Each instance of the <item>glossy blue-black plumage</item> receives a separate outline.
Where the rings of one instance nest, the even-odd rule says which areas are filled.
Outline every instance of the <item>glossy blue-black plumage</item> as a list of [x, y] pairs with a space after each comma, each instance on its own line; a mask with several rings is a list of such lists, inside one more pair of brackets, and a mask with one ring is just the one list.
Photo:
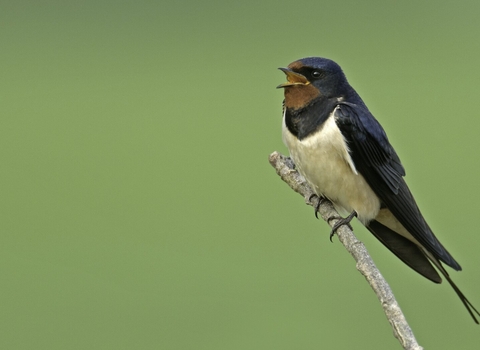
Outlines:
[[293, 109], [286, 108], [285, 113], [285, 122], [287, 127], [293, 135], [294, 135], [300, 140], [302, 140], [310, 135], [318, 129], [330, 116], [331, 111], [336, 107], [337, 103], [336, 99], [328, 99], [320, 97], [307, 106], [309, 108]]
[[[430, 259], [451, 285], [476, 323], [478, 323], [474, 313], [479, 314], [451, 279], [440, 261], [457, 270], [461, 270], [460, 266], [437, 239], [426, 222], [404, 180], [405, 170], [382, 127], [370, 112], [358, 94], [349, 84], [340, 66], [329, 59], [314, 57], [294, 61], [289, 67], [294, 72], [303, 75], [320, 93], [302, 106], [285, 107], [285, 122], [287, 129], [301, 141], [321, 130], [323, 124], [332, 113], [336, 124], [346, 142], [349, 154], [356, 170], [363, 177], [380, 201], [382, 208], [386, 208], [414, 239], [408, 239], [372, 218], [365, 225], [381, 242], [410, 267], [432, 281], [440, 283], [441, 279], [437, 272], [429, 262]], [[320, 159], [312, 159], [311, 161], [323, 161]]]
[[[318, 113], [312, 106], [320, 104], [332, 110], [321, 113], [327, 115], [335, 110], [335, 121], [342, 134], [347, 142], [351, 157], [358, 172], [362, 175], [383, 204], [387, 207], [407, 230], [416, 239], [438, 259], [457, 270], [461, 270], [460, 266], [444, 248], [429, 228], [403, 178], [405, 171], [397, 154], [391, 145], [383, 128], [370, 112], [361, 98], [349, 84], [340, 66], [332, 60], [315, 57], [310, 57], [298, 61], [298, 67], [295, 71], [305, 76], [320, 92], [319, 96], [304, 108], [298, 109], [296, 113], [310, 114], [301, 118], [300, 122], [306, 124], [312, 124], [312, 120], [317, 120]], [[308, 130], [313, 133], [316, 129], [311, 126]], [[321, 72], [314, 76], [313, 72]], [[327, 102], [335, 100], [334, 104]]]
[[407, 230], [414, 237], [438, 259], [457, 270], [461, 270], [460, 266], [446, 250], [434, 235], [422, 215], [403, 177], [405, 173], [398, 156], [389, 142], [383, 129], [366, 108], [344, 101], [336, 111], [336, 121], [349, 146], [351, 156], [356, 168], [362, 175], [381, 201]]

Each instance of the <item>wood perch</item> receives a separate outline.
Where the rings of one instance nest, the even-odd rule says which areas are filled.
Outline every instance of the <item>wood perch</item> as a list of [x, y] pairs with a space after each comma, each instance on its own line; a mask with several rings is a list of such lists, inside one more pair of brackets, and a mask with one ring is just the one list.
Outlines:
[[[340, 241], [349, 253], [352, 255], [356, 262], [356, 268], [365, 278], [379, 299], [385, 314], [393, 329], [394, 336], [398, 339], [404, 349], [413, 350], [418, 350], [423, 349], [417, 342], [411, 329], [407, 322], [393, 293], [390, 287], [374, 263], [363, 243], [358, 240], [351, 229], [346, 225], [342, 225], [336, 232]], [[330, 201], [321, 199], [316, 195], [303, 177], [295, 170], [293, 161], [277, 152], [273, 152], [269, 157], [269, 161], [283, 181], [287, 183], [292, 189], [303, 196], [307, 204], [315, 207], [319, 205], [319, 215], [332, 227], [338, 220], [339, 215]]]

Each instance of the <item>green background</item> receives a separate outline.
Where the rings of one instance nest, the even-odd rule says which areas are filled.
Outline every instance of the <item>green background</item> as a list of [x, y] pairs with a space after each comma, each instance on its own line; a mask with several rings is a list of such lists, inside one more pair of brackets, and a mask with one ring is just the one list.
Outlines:
[[[376, 298], [337, 239], [329, 243], [327, 224], [314, 219], [313, 210], [278, 178], [266, 159], [271, 151], [287, 152], [281, 140], [281, 91], [274, 88], [286, 78], [276, 69], [306, 55], [334, 58], [343, 68], [350, 81], [385, 128], [407, 170], [407, 180], [423, 212], [438, 237], [462, 265], [465, 272], [451, 274], [473, 303], [480, 308], [480, 273], [478, 207], [480, 169], [478, 159], [480, 118], [478, 113], [480, 36], [478, 1], [206, 1], [202, 2], [132, 1], [19, 1], [3, 1], [0, 6], [0, 99], [1, 209], [0, 279], [0, 348], [14, 349], [400, 349]], [[355, 221], [354, 227], [393, 289], [421, 345], [428, 349], [478, 349], [480, 332], [448, 285], [435, 285], [408, 269]]]

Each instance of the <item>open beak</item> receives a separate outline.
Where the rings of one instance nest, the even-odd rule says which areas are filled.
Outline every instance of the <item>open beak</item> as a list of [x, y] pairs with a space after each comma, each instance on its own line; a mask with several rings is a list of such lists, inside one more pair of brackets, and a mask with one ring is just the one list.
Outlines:
[[289, 87], [297, 85], [307, 85], [311, 83], [306, 79], [307, 78], [303, 75], [295, 72], [288, 68], [278, 68], [286, 74], [288, 82], [278, 85], [277, 88], [282, 88]]

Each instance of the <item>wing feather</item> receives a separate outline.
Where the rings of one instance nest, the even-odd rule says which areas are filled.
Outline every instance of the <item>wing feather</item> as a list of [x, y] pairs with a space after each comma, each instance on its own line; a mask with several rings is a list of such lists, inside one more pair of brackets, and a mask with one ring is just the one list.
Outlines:
[[414, 238], [435, 257], [456, 270], [461, 270], [460, 266], [441, 244], [435, 236], [424, 219], [408, 187], [403, 178], [405, 171], [396, 152], [390, 144], [383, 129], [366, 107], [346, 102], [342, 102], [336, 110], [335, 115], [336, 122], [348, 144], [351, 157], [357, 170], [364, 178], [383, 203]]

